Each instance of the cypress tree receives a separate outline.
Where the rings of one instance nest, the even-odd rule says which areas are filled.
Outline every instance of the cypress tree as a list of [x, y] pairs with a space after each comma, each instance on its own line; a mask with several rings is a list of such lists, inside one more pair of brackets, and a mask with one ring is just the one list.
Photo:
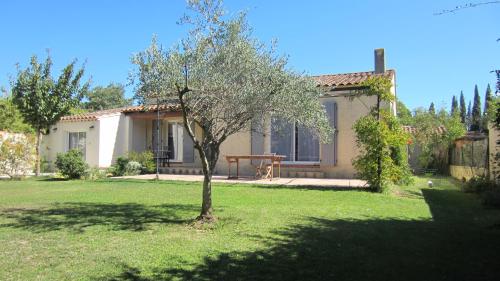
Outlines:
[[480, 131], [482, 126], [482, 122], [481, 105], [480, 97], [477, 85], [475, 85], [474, 96], [474, 101], [472, 109], [472, 113], [471, 126], [470, 130], [473, 131]]
[[490, 106], [493, 101], [492, 91], [489, 83], [486, 90], [485, 99], [485, 103], [482, 120], [482, 127], [486, 129], [488, 128], [488, 113], [490, 109]]
[[466, 124], [466, 115], [467, 117], [466, 109], [466, 105], [463, 93], [463, 91], [461, 91], [460, 98], [460, 112], [461, 122], [464, 124]]
[[429, 109], [429, 113], [433, 115], [435, 115], [435, 107], [433, 102], [431, 102]]
[[492, 93], [492, 91], [489, 83], [486, 90], [485, 99], [485, 103], [483, 115], [486, 116], [488, 112], [488, 110], [493, 98]]
[[455, 94], [452, 98], [451, 109], [451, 115], [453, 115], [457, 112], [458, 108], [458, 104]]
[[470, 100], [468, 106], [467, 110], [467, 114], [465, 120], [467, 122], [465, 122], [467, 130], [470, 131], [471, 127], [472, 114], [471, 109], [471, 102]]

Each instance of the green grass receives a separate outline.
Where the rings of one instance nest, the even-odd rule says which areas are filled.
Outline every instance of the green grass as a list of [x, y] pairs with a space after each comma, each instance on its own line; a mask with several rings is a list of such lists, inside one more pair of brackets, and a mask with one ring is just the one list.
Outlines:
[[219, 221], [210, 227], [201, 227], [191, 222], [198, 214], [201, 202], [201, 183], [129, 181], [50, 181], [46, 180], [0, 181], [0, 280], [305, 280], [498, 280], [500, 276], [500, 210], [484, 209], [475, 195], [462, 193], [454, 181], [444, 178], [433, 178], [435, 188], [426, 188], [427, 178], [418, 178], [413, 186], [394, 189], [392, 193], [378, 194], [354, 190], [327, 190], [304, 188], [214, 184], [213, 201]]

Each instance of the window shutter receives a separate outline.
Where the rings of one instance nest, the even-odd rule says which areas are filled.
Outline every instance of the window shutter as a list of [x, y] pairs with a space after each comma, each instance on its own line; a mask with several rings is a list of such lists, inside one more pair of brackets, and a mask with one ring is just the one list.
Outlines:
[[326, 165], [332, 165], [332, 166], [337, 164], [337, 131], [335, 130], [337, 127], [337, 104], [333, 101], [326, 101], [322, 104], [324, 104], [328, 119], [330, 125], [335, 131], [331, 138], [330, 142], [321, 145], [321, 164]]
[[[256, 122], [258, 121], [252, 121], [251, 128], [251, 154], [254, 155], [263, 155], [264, 153], [264, 136], [262, 132], [260, 132], [259, 127]], [[258, 165], [260, 162], [260, 160], [251, 160], [253, 166], [254, 165]]]
[[334, 165], [337, 165], [338, 157], [338, 123], [337, 125], [338, 117], [338, 110], [337, 103], [334, 102], [334, 130], [335, 128], [334, 137]]
[[186, 163], [194, 163], [194, 143], [188, 133], [185, 127], [183, 125], [183, 162]]

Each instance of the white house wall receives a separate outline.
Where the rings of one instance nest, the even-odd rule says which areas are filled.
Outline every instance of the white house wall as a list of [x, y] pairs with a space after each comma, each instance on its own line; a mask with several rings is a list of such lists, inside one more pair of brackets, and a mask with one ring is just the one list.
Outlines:
[[100, 125], [100, 133], [99, 140], [100, 144], [99, 149], [99, 167], [103, 168], [108, 167], [115, 163], [117, 158], [121, 156], [125, 156], [128, 152], [132, 142], [130, 138], [132, 127], [132, 123], [129, 117], [123, 114], [119, 114], [117, 115], [113, 115], [101, 117], [99, 121]]
[[59, 122], [50, 129], [50, 133], [42, 137], [42, 156], [53, 166], [56, 159], [57, 153], [62, 153], [67, 152], [69, 143], [69, 132], [86, 132], [86, 153], [85, 158], [87, 163], [91, 166], [99, 166], [99, 122], [97, 121], [71, 122], [65, 121], [63, 122]]

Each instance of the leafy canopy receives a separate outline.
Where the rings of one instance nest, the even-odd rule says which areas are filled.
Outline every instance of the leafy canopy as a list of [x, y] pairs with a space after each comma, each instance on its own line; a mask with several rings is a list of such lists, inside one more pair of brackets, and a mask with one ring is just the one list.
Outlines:
[[75, 70], [76, 60], [72, 62], [64, 68], [57, 80], [51, 77], [52, 60], [49, 54], [44, 63], [39, 63], [36, 56], [31, 57], [30, 66], [23, 70], [18, 68], [17, 79], [12, 82], [12, 91], [13, 101], [17, 106], [25, 121], [31, 125], [36, 131], [44, 133], [62, 117], [70, 112], [71, 108], [77, 107], [88, 87], [88, 82], [80, 87], [80, 82], [84, 73], [84, 69]]
[[122, 107], [128, 106], [132, 104], [132, 99], [125, 98], [125, 91], [123, 85], [119, 84], [110, 84], [106, 87], [98, 86], [93, 88], [86, 96], [87, 100], [84, 104], [84, 108], [88, 110], [93, 111], [103, 110]]
[[195, 18], [184, 17], [184, 21], [194, 23], [194, 28], [187, 39], [180, 45], [165, 51], [154, 38], [150, 47], [133, 58], [133, 62], [139, 69], [135, 76], [137, 83], [137, 97], [145, 101], [158, 96], [163, 99], [181, 101], [185, 109], [186, 120], [189, 125], [195, 123], [202, 128], [208, 139], [202, 141], [219, 144], [232, 134], [249, 128], [250, 123], [255, 117], [277, 116], [313, 129], [325, 140], [329, 138], [331, 131], [323, 106], [319, 102], [320, 93], [312, 79], [304, 76], [287, 68], [287, 58], [276, 54], [275, 48], [268, 48], [253, 38], [247, 23], [245, 14], [240, 14], [236, 19], [223, 20], [223, 14], [216, 6], [219, 1], [212, 1], [212, 6], [204, 7]]

